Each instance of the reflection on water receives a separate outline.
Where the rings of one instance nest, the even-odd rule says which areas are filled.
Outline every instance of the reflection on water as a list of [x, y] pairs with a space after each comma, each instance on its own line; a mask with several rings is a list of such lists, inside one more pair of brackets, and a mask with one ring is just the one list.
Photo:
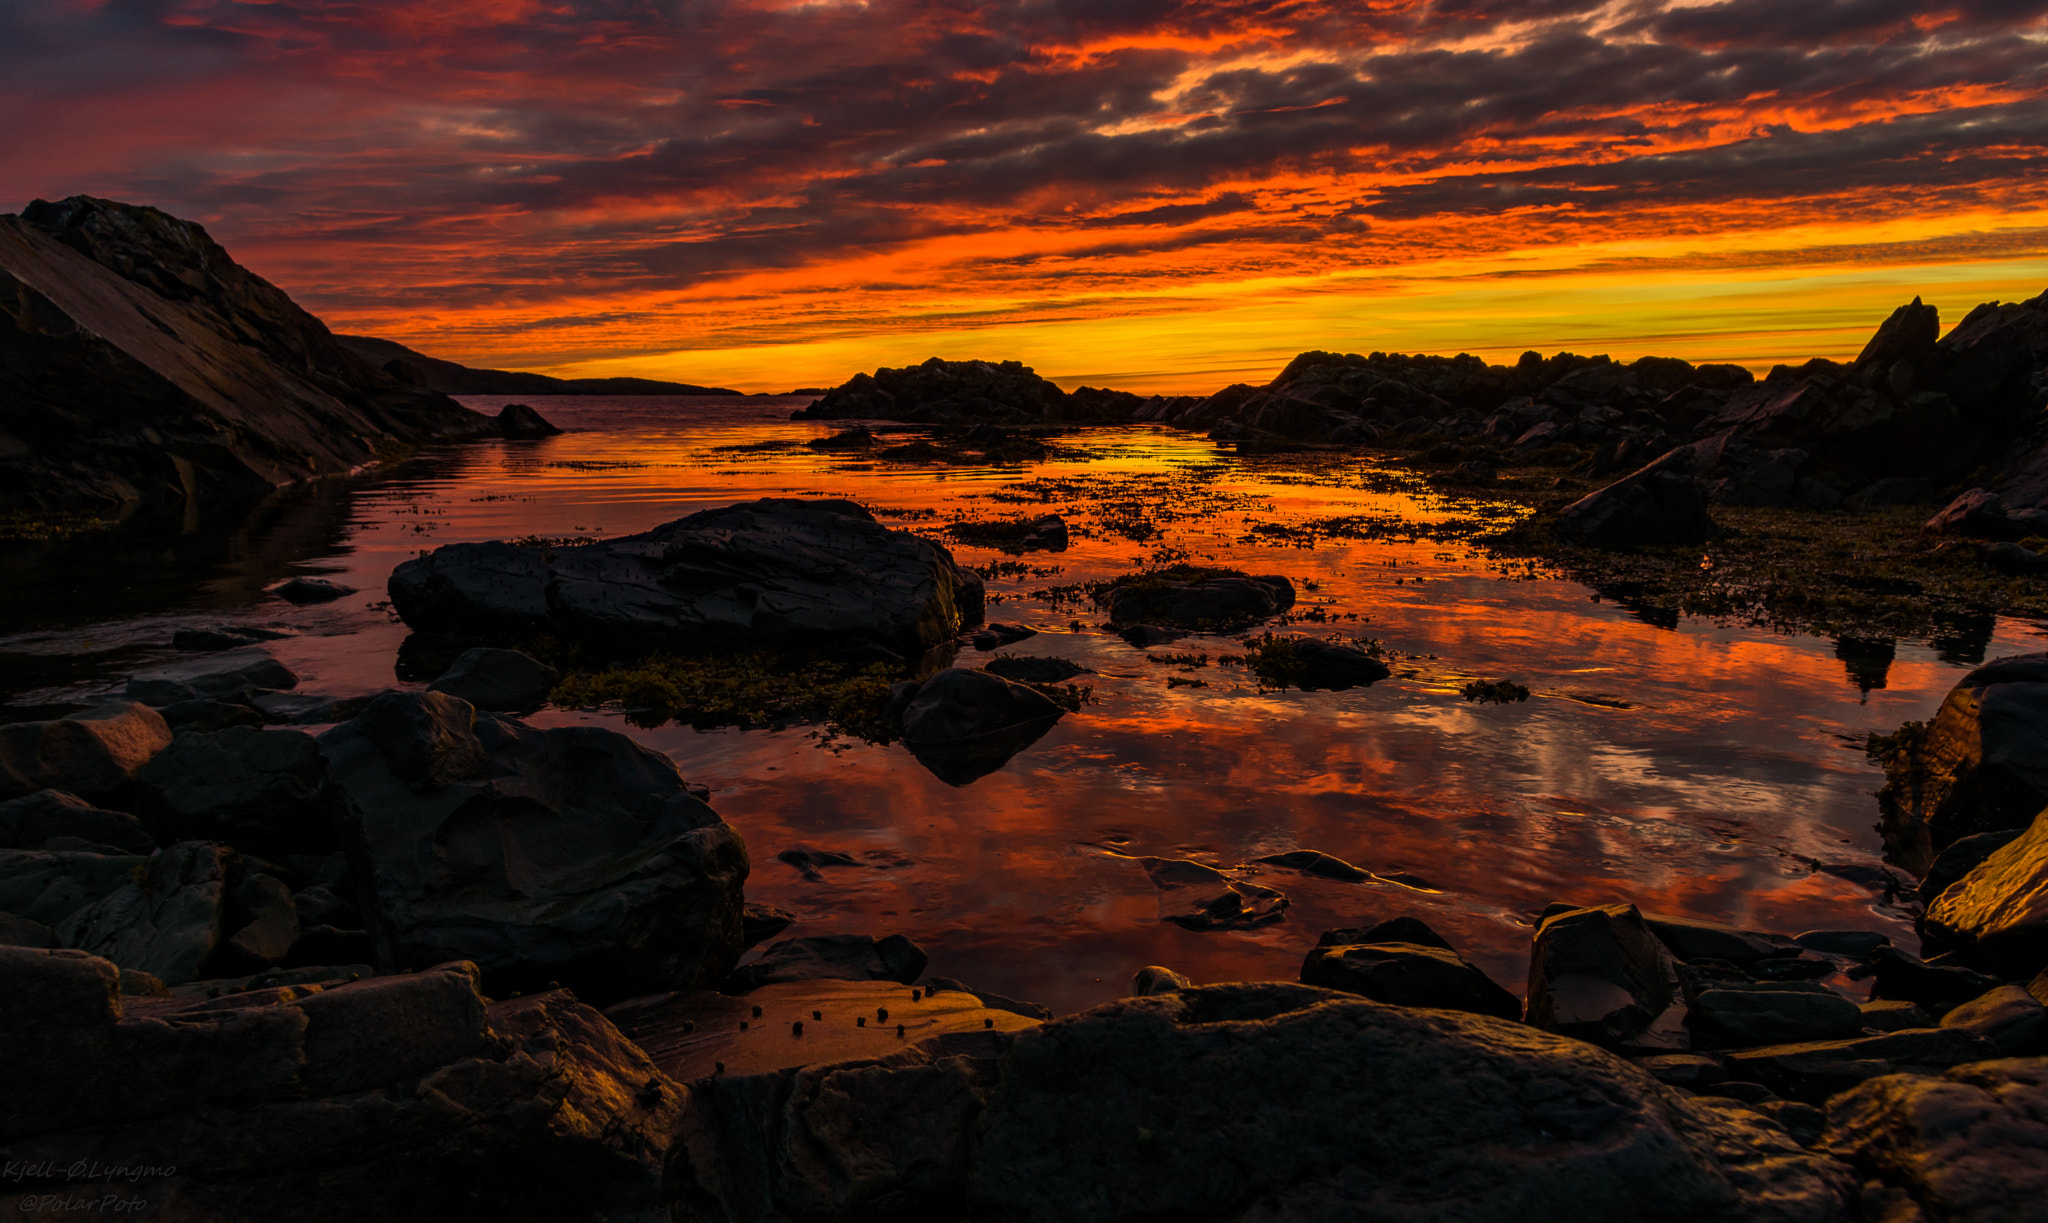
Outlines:
[[[234, 617], [277, 623], [300, 634], [276, 645], [310, 689], [345, 695], [392, 685], [405, 632], [380, 604], [390, 568], [424, 549], [461, 540], [623, 534], [735, 500], [770, 494], [854, 497], [894, 524], [936, 534], [950, 521], [1062, 513], [1073, 530], [1068, 551], [1017, 556], [955, 545], [966, 563], [1013, 562], [991, 581], [991, 617], [1040, 630], [1002, 653], [1062, 657], [1091, 669], [1095, 699], [997, 770], [956, 787], [904, 751], [825, 739], [814, 731], [636, 730], [616, 714], [550, 709], [536, 722], [608, 724], [669, 753], [748, 839], [755, 865], [748, 896], [801, 914], [795, 933], [906, 932], [929, 951], [933, 971], [1067, 1010], [1120, 994], [1135, 967], [1161, 962], [1202, 981], [1294, 975], [1320, 930], [1416, 912], [1512, 988], [1521, 985], [1531, 915], [1549, 901], [1636, 898], [1648, 909], [1787, 931], [1854, 925], [1911, 940], [1910, 926], [1873, 891], [1813, 865], [1876, 866], [1875, 771], [1860, 752], [1863, 735], [1931, 714], [1964, 665], [2034, 646], [2031, 627], [2006, 621], [1959, 624], [1935, 642], [1835, 641], [1690, 621], [1658, 625], [1575, 583], [1513, 578], [1431, 524], [1509, 514], [1504, 506], [1445, 502], [1370, 463], [1233, 455], [1196, 436], [1152, 429], [1079, 431], [1048, 462], [1012, 467], [895, 466], [801, 447], [829, 427], [785, 419], [803, 399], [532, 401], [571, 433], [540, 441], [479, 444], [365, 483], [303, 488], [232, 524], [181, 523], [3, 554], [11, 596], [0, 623], [4, 694], [21, 706], [74, 702], [154, 656], [176, 626]], [[1056, 588], [1179, 558], [1289, 575], [1302, 591], [1303, 629], [1375, 637], [1399, 654], [1393, 680], [1344, 692], [1267, 692], [1214, 657], [1238, 648], [1226, 638], [1192, 638], [1148, 655], [1098, 627], [1101, 613], [1054, 601]], [[1238, 932], [1195, 932], [1161, 919], [1161, 897], [1137, 857], [1192, 858], [1226, 868], [1297, 848], [1327, 851], [1378, 876], [1349, 884], [1268, 865], [1242, 876], [1287, 894], [1287, 920]], [[361, 592], [324, 607], [295, 608], [261, 594], [269, 582], [318, 571]], [[1457, 692], [1471, 678], [1514, 679], [1536, 694], [1519, 705], [1470, 705]], [[857, 864], [805, 872], [775, 857], [792, 848], [843, 853]], [[414, 660], [401, 673], [415, 685], [434, 660]]]

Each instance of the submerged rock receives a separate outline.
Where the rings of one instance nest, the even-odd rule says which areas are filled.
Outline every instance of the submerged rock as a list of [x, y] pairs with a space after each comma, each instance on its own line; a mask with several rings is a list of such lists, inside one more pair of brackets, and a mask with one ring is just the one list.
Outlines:
[[498, 543], [454, 544], [396, 567], [388, 584], [394, 609], [415, 630], [461, 637], [522, 641], [545, 633], [612, 655], [659, 649], [701, 652], [732, 649], [854, 653], [879, 651], [915, 659], [982, 619], [983, 582], [936, 543], [885, 527], [852, 501], [769, 498], [691, 515], [638, 535], [561, 549]]
[[952, 785], [964, 785], [998, 769], [1045, 734], [1066, 711], [1036, 689], [989, 672], [956, 668], [942, 671], [917, 687], [900, 710], [899, 723], [905, 746], [940, 779]]
[[1357, 994], [1387, 1004], [1445, 1009], [1519, 1020], [1523, 1009], [1520, 1000], [1450, 948], [1396, 941], [1320, 946], [1310, 952], [1301, 969], [1301, 983]]
[[129, 679], [123, 694], [128, 698], [157, 708], [191, 700], [244, 699], [258, 691], [294, 688], [298, 677], [262, 646], [250, 646], [168, 664], [140, 672]]
[[325, 579], [297, 577], [286, 581], [270, 589], [269, 593], [296, 605], [308, 605], [332, 602], [356, 592], [356, 588], [339, 584]]
[[990, 660], [982, 669], [1010, 681], [1031, 684], [1055, 684], [1070, 680], [1080, 675], [1093, 673], [1091, 669], [1062, 658], [1015, 655], [1003, 655]]

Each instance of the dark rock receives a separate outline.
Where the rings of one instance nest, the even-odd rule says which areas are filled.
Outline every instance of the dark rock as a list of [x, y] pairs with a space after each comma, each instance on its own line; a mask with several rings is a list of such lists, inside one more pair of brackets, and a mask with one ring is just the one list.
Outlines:
[[1309, 953], [1301, 971], [1302, 983], [1356, 994], [1389, 1004], [1466, 1011], [1515, 1021], [1521, 1017], [1521, 1001], [1453, 951], [1434, 946], [1397, 941], [1347, 946], [1320, 946]]
[[208, 700], [190, 700], [167, 705], [158, 711], [173, 732], [189, 730], [211, 732], [234, 726], [262, 727], [268, 719], [263, 711], [249, 704]]
[[1715, 1047], [1728, 1048], [1850, 1038], [1859, 1035], [1864, 1024], [1857, 1004], [1817, 983], [1761, 982], [1744, 987], [1725, 987], [1702, 990], [1690, 999], [1690, 1022], [1696, 1034], [1711, 1039]]
[[1684, 1015], [1676, 973], [1668, 952], [1634, 906], [1619, 904], [1566, 911], [1543, 919], [1536, 932], [1528, 986], [1527, 1022], [1536, 1027], [1611, 1047], [1644, 1051], [1684, 1051], [1683, 1045], [1670, 1048]]
[[1775, 934], [1746, 931], [1722, 924], [1692, 919], [1645, 917], [1648, 926], [1675, 958], [1685, 962], [1703, 956], [1746, 965], [1771, 956], [1799, 955], [1801, 948], [1795, 941]]
[[156, 843], [133, 815], [100, 809], [72, 795], [47, 788], [21, 798], [0, 803], [0, 849], [42, 849], [54, 838], [71, 838], [106, 847], [105, 852], [147, 855], [155, 851]]
[[1133, 975], [1131, 994], [1137, 997], [1145, 997], [1176, 992], [1193, 987], [1193, 982], [1185, 976], [1171, 969], [1161, 966], [1147, 966], [1141, 968]]
[[214, 732], [185, 732], [136, 772], [136, 785], [143, 798], [141, 806], [172, 840], [221, 840], [258, 855], [325, 854], [339, 847], [336, 823], [340, 810], [317, 739], [301, 731], [236, 727]]
[[1777, 1099], [1776, 1093], [1762, 1084], [1739, 1080], [1726, 1080], [1699, 1088], [1701, 1094], [1734, 1100], [1753, 1106]]
[[1827, 957], [1803, 951], [1799, 955], [1759, 959], [1748, 966], [1748, 971], [1759, 980], [1787, 982], [1820, 980], [1834, 975], [1838, 970], [1837, 965]]
[[1717, 1059], [1699, 1054], [1663, 1054], [1633, 1059], [1636, 1065], [1663, 1084], [1696, 1091], [1708, 1088], [1725, 1081], [1725, 1071]]
[[1959, 948], [1970, 963], [2005, 976], [2030, 976], [2048, 967], [2048, 818], [2038, 817], [2024, 834], [1992, 853], [1957, 882], [1942, 892], [1928, 907], [1923, 924], [1924, 936], [1932, 943]]
[[[873, 450], [877, 444], [875, 435], [864, 425], [857, 425], [849, 429], [839, 431], [823, 437], [813, 439], [805, 444], [810, 448], [825, 451], [860, 451]], [[793, 415], [792, 419], [802, 419], [804, 415], [800, 412]]]
[[821, 867], [847, 866], [859, 867], [863, 864], [846, 852], [797, 848], [779, 852], [777, 860], [798, 869], [806, 881], [817, 882], [822, 880]]
[[1978, 545], [1978, 558], [1997, 572], [2010, 576], [2018, 576], [2041, 573], [2048, 570], [2048, 558], [2013, 542], [1998, 542]]
[[934, 977], [926, 979], [925, 994], [927, 999], [940, 992], [956, 992], [970, 995], [985, 1008], [1041, 1021], [1052, 1018], [1052, 1011], [1042, 1004], [1010, 998], [995, 992], [971, 986], [952, 978]]
[[990, 660], [982, 669], [1014, 682], [1033, 684], [1056, 684], [1070, 680], [1079, 675], [1093, 673], [1091, 669], [1062, 658], [1010, 655], [1003, 655]]
[[1128, 626], [1118, 630], [1118, 635], [1129, 644], [1140, 649], [1173, 643], [1191, 635], [1188, 631], [1157, 625], [1141, 624]]
[[1237, 878], [1210, 865], [1193, 860], [1156, 857], [1134, 858], [1160, 892], [1160, 918], [1196, 931], [1249, 929], [1283, 920], [1290, 902], [1281, 891]]
[[1556, 519], [1567, 540], [1595, 548], [1614, 549], [1701, 542], [1719, 533], [1707, 510], [1707, 487], [1688, 471], [1689, 454], [1681, 448], [1559, 510]]
[[1943, 1016], [1940, 1027], [1966, 1030], [1985, 1039], [2004, 1057], [2032, 1056], [2048, 1053], [2048, 1008], [2020, 985], [2004, 985], [1976, 999], [1956, 1007]]
[[270, 876], [251, 872], [235, 887], [229, 908], [231, 925], [240, 926], [227, 939], [219, 954], [217, 966], [229, 970], [242, 969], [251, 971], [279, 964], [289, 956], [300, 935], [300, 924], [292, 893], [284, 883]]
[[361, 926], [361, 916], [352, 902], [343, 899], [328, 887], [315, 885], [293, 894], [292, 901], [298, 924], [301, 928], [324, 926], [344, 929]]
[[249, 702], [264, 718], [268, 724], [302, 725], [329, 724], [353, 717], [375, 697], [367, 695], [338, 698], [326, 694], [295, 692], [259, 692], [248, 698]]
[[1937, 854], [1918, 887], [1917, 894], [1924, 905], [1930, 904], [1945, 891], [1963, 878], [1994, 853], [2017, 839], [2026, 831], [2024, 826], [1971, 835], [1952, 842]]
[[1028, 532], [1018, 543], [1022, 551], [1044, 550], [1064, 552], [1070, 546], [1069, 528], [1058, 514], [1043, 516], [1030, 522]]
[[1795, 935], [1793, 941], [1806, 949], [1824, 954], [1861, 958], [1890, 943], [1889, 937], [1876, 932], [1855, 930], [1814, 930]]
[[1359, 686], [1368, 686], [1391, 675], [1391, 670], [1385, 663], [1355, 645], [1306, 637], [1287, 638], [1300, 673], [1289, 678], [1304, 691], [1325, 690], [1344, 690]]
[[1867, 1030], [1879, 1032], [1892, 1032], [1915, 1028], [1926, 1028], [1935, 1026], [1933, 1019], [1916, 1003], [1905, 1000], [1876, 1000], [1859, 1005], [1860, 1023]]
[[965, 785], [997, 769], [1038, 739], [1064, 714], [1063, 708], [1034, 688], [1012, 682], [990, 672], [954, 668], [939, 672], [921, 685], [903, 709], [899, 722], [905, 747], [936, 776], [951, 785]]
[[1871, 953], [1870, 963], [1874, 971], [1873, 999], [1902, 1000], [1918, 1003], [1937, 1016], [1958, 1004], [1980, 996], [2001, 983], [1996, 979], [1965, 966], [1949, 964], [1931, 964], [1888, 945]]
[[290, 579], [269, 590], [271, 594], [295, 605], [306, 605], [332, 602], [356, 592], [356, 588], [338, 584], [325, 579], [300, 577]]
[[934, 357], [917, 366], [877, 369], [872, 375], [860, 373], [803, 409], [800, 417], [812, 420], [877, 419], [936, 424], [1028, 424], [1102, 419], [1130, 420], [1130, 405], [1119, 412], [1108, 403], [1099, 404], [1088, 397], [1072, 397], [1019, 362], [949, 361]]
[[349, 927], [326, 925], [303, 926], [287, 958], [287, 963], [294, 967], [324, 965], [345, 962], [367, 962], [378, 958], [380, 952], [376, 940], [370, 932], [360, 927], [360, 918], [351, 915]]
[[462, 653], [445, 673], [431, 683], [428, 690], [450, 694], [484, 711], [525, 713], [540, 709], [560, 679], [559, 672], [519, 651], [478, 646]]
[[1924, 523], [1922, 529], [1931, 534], [1953, 535], [1976, 539], [1997, 540], [2015, 538], [2015, 528], [2008, 518], [2003, 500], [1996, 494], [1983, 488], [1973, 488], [1959, 495], [1940, 511]]
[[1936, 1071], [1997, 1056], [1997, 1050], [1980, 1037], [1959, 1029], [1934, 1028], [1905, 1030], [1844, 1040], [1797, 1043], [1731, 1051], [1721, 1056], [1730, 1076], [1764, 1083], [1784, 1097], [1817, 1104], [1868, 1079], [1891, 1073]]
[[[771, 1219], [972, 1218], [1118, 1223], [1171, 1218], [1199, 1223], [1257, 1219], [1397, 1219], [1419, 1223], [1637, 1223], [1644, 1219], [1839, 1219], [1851, 1183], [1833, 1163], [1798, 1148], [1775, 1124], [1738, 1108], [1681, 1099], [1628, 1065], [1587, 1046], [1479, 1015], [1392, 1007], [1297, 985], [1208, 986], [1118, 1002], [1015, 1033], [939, 1037], [884, 1060], [706, 1080], [693, 1087], [670, 1167], [671, 1192], [698, 1217], [757, 1223]], [[1075, 1158], [1080, 1134], [1092, 1154]]]
[[904, 935], [891, 935], [879, 940], [864, 935], [840, 934], [791, 939], [772, 944], [761, 958], [734, 971], [720, 987], [722, 993], [739, 994], [777, 983], [817, 980], [892, 981], [908, 985], [921, 977], [927, 965], [927, 955]]
[[615, 732], [595, 727], [529, 728], [441, 693], [383, 695], [359, 716], [318, 738], [345, 806], [340, 828], [383, 965], [414, 968], [462, 957], [476, 962], [496, 988], [528, 988], [553, 979], [591, 998], [704, 987], [724, 977], [739, 954], [746, 852], [739, 835], [691, 793], [669, 759]]
[[642, 534], [562, 549], [483, 543], [450, 545], [396, 567], [388, 584], [394, 609], [417, 631], [520, 640], [546, 633], [609, 654], [666, 649], [698, 652], [724, 650], [882, 651], [915, 659], [982, 619], [983, 582], [937, 544], [884, 526], [853, 502], [769, 498], [690, 515]]
[[748, 949], [780, 933], [798, 920], [795, 914], [779, 908], [754, 902], [748, 902], [743, 905], [742, 918], [742, 950]]
[[1968, 673], [1956, 685], [1920, 735], [1902, 735], [1885, 759], [1887, 782], [1879, 794], [1883, 831], [1890, 859], [1919, 875], [1927, 875], [1937, 852], [1959, 839], [1978, 833], [2028, 827], [2048, 802], [2048, 737], [2040, 729], [2048, 723], [2048, 653], [1999, 658]]
[[1024, 640], [1037, 635], [1037, 631], [1027, 626], [998, 623], [990, 623], [972, 636], [971, 640], [976, 649], [985, 652]]
[[2048, 1128], [2041, 1119], [2048, 1110], [2048, 1058], [1965, 1065], [1941, 1075], [1899, 1074], [1866, 1082], [1827, 1102], [1826, 1148], [1832, 1156], [1850, 1165], [1861, 1184], [1860, 1218], [1874, 1220], [1916, 1220], [1991, 1223], [2038, 1219], [2048, 1194]]
[[495, 419], [499, 433], [505, 438], [515, 440], [530, 440], [558, 435], [563, 431], [544, 418], [529, 405], [522, 403], [510, 403], [503, 406]]
[[1181, 566], [1143, 575], [1112, 588], [1106, 595], [1112, 624], [1117, 626], [1156, 625], [1212, 632], [1226, 632], [1250, 626], [1287, 610], [1296, 602], [1292, 583], [1282, 576], [1252, 576], [1232, 570], [1208, 570]]
[[[1254, 861], [1343, 882], [1362, 882], [1373, 877], [1371, 873], [1326, 853], [1304, 849], [1263, 856]], [[1398, 923], [1409, 923], [1426, 931], [1427, 927], [1415, 918], [1397, 918], [1380, 926], [1385, 927]], [[1438, 945], [1425, 938], [1404, 938], [1397, 935], [1390, 937], [1388, 941], [1420, 942], [1429, 945]], [[1372, 938], [1361, 937], [1348, 941], [1360, 943], [1378, 941]]]
[[0, 724], [0, 798], [21, 797], [47, 788], [93, 799], [124, 797], [137, 769], [172, 741], [171, 731], [162, 717], [144, 704], [118, 701], [57, 720]]
[[230, 895], [242, 872], [238, 856], [226, 846], [181, 843], [147, 857], [76, 852], [0, 851], [0, 910], [50, 927], [56, 946], [98, 954], [126, 969], [145, 971], [173, 985], [205, 976], [221, 941]]
[[0, 946], [45, 949], [57, 947], [54, 931], [44, 923], [0, 911]]
[[1756, 1104], [1757, 1110], [1781, 1126], [1792, 1139], [1802, 1147], [1818, 1148], [1825, 1131], [1825, 1113], [1815, 1106], [1797, 1101], [1772, 1100]]
[[127, 683], [124, 693], [129, 700], [159, 707], [200, 699], [217, 700], [243, 697], [255, 691], [293, 688], [298, 677], [262, 647], [251, 646], [174, 663], [137, 673]]
[[261, 641], [282, 639], [291, 635], [282, 631], [250, 625], [223, 624], [211, 629], [179, 629], [174, 632], [171, 644], [174, 649], [191, 652], [212, 652], [243, 647]]

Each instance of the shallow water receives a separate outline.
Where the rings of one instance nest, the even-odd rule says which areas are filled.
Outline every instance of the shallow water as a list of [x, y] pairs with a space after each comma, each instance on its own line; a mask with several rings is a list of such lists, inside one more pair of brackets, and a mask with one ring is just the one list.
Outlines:
[[[538, 442], [485, 443], [421, 460], [380, 478], [295, 489], [251, 515], [139, 527], [0, 552], [0, 695], [13, 719], [84, 703], [167, 650], [173, 628], [231, 620], [274, 624], [297, 634], [273, 645], [309, 690], [343, 695], [391, 686], [403, 628], [382, 605], [390, 568], [424, 549], [469, 539], [628, 534], [700, 509], [770, 494], [853, 497], [894, 525], [935, 533], [949, 521], [1061, 512], [1076, 532], [1068, 552], [1019, 557], [954, 545], [967, 564], [1017, 559], [1041, 572], [992, 580], [990, 618], [1042, 630], [1005, 653], [1061, 656], [1092, 668], [1093, 702], [996, 772], [961, 788], [944, 784], [900, 748], [824, 740], [813, 730], [635, 729], [616, 713], [549, 709], [534, 722], [608, 724], [668, 753], [747, 839], [755, 863], [747, 895], [801, 915], [791, 934], [904, 932], [930, 952], [932, 972], [1066, 1011], [1119, 995], [1138, 966], [1165, 963], [1200, 981], [1293, 976], [1321, 930], [1415, 912], [1519, 993], [1533, 914], [1551, 900], [1636, 899], [1646, 910], [1790, 932], [1822, 927], [1879, 929], [1912, 947], [1911, 922], [1882, 895], [1866, 734], [1930, 715], [1963, 669], [1986, 656], [2040, 648], [2034, 625], [2000, 619], [1984, 641], [1900, 642], [1888, 668], [1826, 639], [1690, 620], [1662, 628], [1570, 581], [1530, 576], [1427, 529], [1452, 517], [1512, 517], [1507, 506], [1447, 501], [1370, 460], [1236, 455], [1194, 435], [1153, 428], [1080, 430], [1052, 462], [1008, 467], [894, 466], [791, 447], [832, 427], [786, 419], [805, 399], [533, 399], [568, 434]], [[1339, 619], [1293, 629], [1377, 638], [1398, 655], [1395, 678], [1350, 692], [1262, 692], [1236, 668], [1164, 664], [1096, 627], [1102, 615], [1032, 593], [1182, 557], [1293, 577], [1308, 609]], [[1256, 880], [1288, 894], [1287, 919], [1249, 932], [1193, 932], [1161, 919], [1163, 901], [1133, 856], [1191, 857], [1225, 868], [1295, 847], [1326, 851], [1382, 877], [1352, 885], [1261, 867]], [[262, 590], [292, 573], [331, 576], [359, 593], [323, 607], [291, 608]], [[775, 855], [793, 847], [844, 851], [862, 862], [808, 882]], [[1473, 706], [1457, 690], [1473, 677], [1516, 679], [1536, 694], [1521, 704]], [[1193, 638], [1152, 654], [1232, 652], [1230, 638]]]

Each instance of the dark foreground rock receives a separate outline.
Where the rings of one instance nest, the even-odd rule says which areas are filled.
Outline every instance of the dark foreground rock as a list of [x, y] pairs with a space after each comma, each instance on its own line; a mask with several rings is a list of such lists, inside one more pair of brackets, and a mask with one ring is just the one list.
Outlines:
[[339, 809], [317, 741], [310, 735], [297, 730], [232, 727], [214, 732], [190, 731], [181, 736], [137, 771], [138, 810], [147, 813], [167, 840], [219, 840], [258, 855], [325, 854], [338, 848], [336, 821]]
[[1673, 1048], [1684, 1013], [1676, 970], [1670, 955], [1633, 905], [1618, 904], [1559, 912], [1542, 920], [1535, 937], [1528, 980], [1527, 1019], [1531, 1025], [1620, 1050], [1654, 1052]]
[[128, 698], [157, 708], [194, 700], [244, 699], [257, 692], [295, 688], [298, 676], [261, 646], [246, 647], [170, 663], [137, 673], [129, 679], [123, 694]]
[[136, 817], [127, 813], [102, 809], [63, 791], [44, 789], [21, 798], [0, 802], [0, 848], [15, 849], [83, 850], [147, 855], [155, 850], [156, 843]]
[[1708, 487], [1691, 473], [1685, 451], [1675, 452], [1557, 511], [1557, 522], [1565, 537], [1574, 543], [1609, 549], [1702, 542], [1716, 534], [1718, 529], [1708, 514]]
[[526, 713], [539, 709], [560, 679], [559, 671], [519, 651], [477, 646], [461, 654], [446, 672], [429, 684], [429, 691], [443, 692], [463, 700], [484, 711]]
[[1885, 760], [1887, 783], [1879, 793], [1882, 828], [1891, 860], [1922, 876], [1928, 872], [1936, 855], [1949, 844], [1972, 834], [2028, 827], [2048, 801], [2048, 653], [1994, 659], [1961, 678], [1920, 734], [1909, 728], [1896, 738]]
[[669, 759], [616, 732], [593, 727], [532, 728], [440, 693], [387, 695], [318, 740], [345, 805], [340, 828], [384, 967], [411, 969], [456, 958], [475, 961], [495, 989], [522, 989], [557, 980], [599, 999], [713, 985], [731, 970], [741, 947], [741, 888], [749, 868], [741, 837], [690, 791]]
[[769, 985], [797, 981], [836, 980], [865, 981], [891, 981], [909, 985], [925, 973], [927, 955], [904, 935], [893, 935], [878, 940], [866, 935], [839, 934], [790, 939], [771, 945], [761, 958], [733, 972], [721, 988], [727, 993], [745, 993]]
[[1407, 941], [1393, 936], [1409, 932], [1395, 929], [1376, 937], [1370, 931], [1327, 931], [1305, 960], [1301, 972], [1301, 983], [1351, 993], [1389, 1004], [1465, 1011], [1513, 1021], [1521, 1018], [1522, 1002], [1461, 956], [1425, 925], [1411, 936], [1421, 941]]
[[115, 702], [57, 720], [0, 724], [0, 798], [21, 797], [46, 788], [94, 799], [127, 796], [135, 772], [173, 740], [171, 731], [161, 714], [137, 702]]
[[2048, 967], [2048, 816], [2038, 816], [2026, 833], [1995, 851], [1929, 904], [1924, 924], [1930, 944], [1951, 948], [1975, 966], [2003, 976], [2030, 976]]
[[1177, 566], [1124, 580], [1097, 598], [1108, 606], [1112, 626], [1152, 625], [1206, 632], [1225, 632], [1247, 627], [1290, 609], [1296, 600], [1293, 585], [1287, 578], [1275, 575], [1255, 576], [1232, 570]]
[[34, 1214], [34, 1199], [140, 1201], [138, 1217], [257, 1221], [284, 1218], [339, 1223], [375, 1218], [485, 1218], [511, 1220], [662, 1220], [661, 1166], [683, 1092], [599, 1015], [561, 992], [486, 1004], [470, 965], [447, 965], [413, 975], [260, 989], [216, 998], [122, 999], [113, 964], [76, 953], [0, 949], [0, 1037], [21, 1064], [0, 1083], [0, 1133], [11, 1169], [10, 1206]]
[[1636, 1223], [1641, 1220], [1842, 1220], [1852, 1183], [1838, 1164], [1803, 1151], [1761, 1114], [1712, 1102], [1683, 1100], [1638, 1070], [1589, 1046], [1486, 1017], [1392, 1007], [1305, 986], [1208, 986], [1116, 1003], [1024, 1030], [940, 1036], [887, 1058], [695, 1083], [668, 1170], [676, 1217], [685, 1220], [975, 1218], [1100, 1223], [1127, 1220], [1401, 1220], [1405, 1223]]
[[906, 532], [887, 529], [855, 503], [770, 498], [694, 514], [638, 535], [562, 549], [494, 543], [453, 544], [396, 567], [388, 584], [394, 609], [415, 630], [462, 638], [522, 642], [546, 633], [610, 656], [658, 649], [691, 652], [738, 649], [844, 653], [876, 652], [915, 659], [982, 617], [983, 583], [940, 546]]
[[1860, 1183], [1860, 1217], [1872, 1220], [1925, 1220], [1929, 1223], [2003, 1223], [2041, 1219], [2048, 1196], [2048, 1057], [1974, 1063], [1939, 1075], [1893, 1075], [1877, 1078], [1829, 1101], [1825, 1149], [1853, 1168]]

